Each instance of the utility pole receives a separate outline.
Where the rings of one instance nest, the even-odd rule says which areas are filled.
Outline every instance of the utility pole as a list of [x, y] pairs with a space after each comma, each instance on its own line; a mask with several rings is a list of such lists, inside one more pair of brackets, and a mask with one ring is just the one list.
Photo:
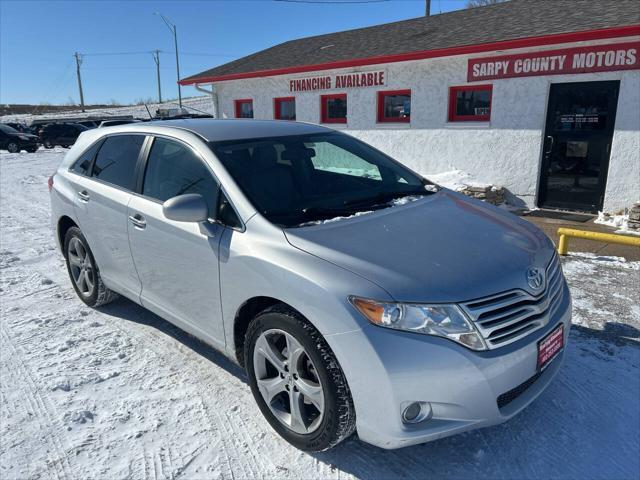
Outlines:
[[153, 53], [153, 57], [156, 64], [157, 70], [157, 78], [158, 98], [158, 103], [162, 103], [161, 89], [160, 70], [160, 50], [156, 49]]
[[425, 16], [429, 17], [430, 15], [430, 8], [431, 0], [425, 0]]
[[81, 108], [81, 112], [85, 112], [85, 108], [83, 91], [82, 84], [80, 69], [82, 62], [82, 56], [76, 51], [74, 55], [76, 60], [77, 73], [77, 77], [79, 92]]
[[160, 16], [174, 36], [174, 42], [176, 61], [177, 78], [179, 106], [182, 107], [181, 86], [179, 82], [180, 81], [179, 58], [178, 49], [177, 34], [177, 30], [176, 25], [171, 23], [165, 16], [158, 12], [155, 12], [156, 15]]

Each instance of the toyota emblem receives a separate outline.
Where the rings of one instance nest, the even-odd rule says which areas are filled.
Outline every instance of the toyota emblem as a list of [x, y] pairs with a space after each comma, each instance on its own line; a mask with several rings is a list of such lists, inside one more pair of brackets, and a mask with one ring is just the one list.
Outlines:
[[544, 271], [542, 269], [535, 267], [528, 269], [526, 276], [527, 276], [527, 282], [530, 287], [534, 290], [539, 290], [543, 288], [545, 281]]

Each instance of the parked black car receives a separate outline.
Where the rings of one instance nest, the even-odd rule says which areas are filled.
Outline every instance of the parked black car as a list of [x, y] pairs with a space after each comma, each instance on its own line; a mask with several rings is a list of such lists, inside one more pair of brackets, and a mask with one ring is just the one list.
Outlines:
[[106, 120], [101, 122], [98, 127], [99, 128], [111, 126], [115, 126], [128, 124], [135, 123], [140, 123], [140, 120], [134, 119], [122, 119], [118, 120]]
[[16, 153], [22, 150], [26, 150], [32, 153], [38, 149], [39, 143], [39, 138], [35, 135], [21, 132], [5, 124], [0, 124], [0, 149], [5, 149], [12, 153]]
[[83, 131], [87, 130], [87, 127], [74, 123], [53, 123], [44, 126], [39, 133], [42, 144], [47, 148], [52, 148], [57, 145], [59, 145], [66, 148], [74, 144], [77, 138]]
[[18, 131], [18, 132], [27, 133], [32, 133], [26, 125], [21, 123], [15, 122], [5, 122], [4, 125], [6, 125]]
[[77, 124], [82, 125], [88, 128], [89, 129], [97, 128], [98, 126], [98, 122], [91, 120], [82, 120], [84, 121], [80, 121], [76, 122]]

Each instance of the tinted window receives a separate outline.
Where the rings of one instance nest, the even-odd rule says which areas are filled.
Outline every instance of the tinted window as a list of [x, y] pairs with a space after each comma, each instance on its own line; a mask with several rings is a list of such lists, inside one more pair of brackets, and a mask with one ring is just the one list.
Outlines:
[[161, 138], [155, 138], [147, 163], [143, 188], [144, 195], [163, 202], [178, 195], [191, 193], [202, 194], [209, 207], [209, 212], [212, 217], [215, 210], [218, 189], [218, 185], [210, 172], [201, 159], [197, 156], [187, 147], [177, 142]]
[[216, 218], [225, 225], [235, 228], [241, 228], [242, 224], [239, 219], [236, 213], [224, 193], [220, 191], [220, 196], [218, 206]]
[[81, 175], [88, 175], [90, 169], [91, 163], [96, 153], [100, 147], [100, 141], [83, 153], [80, 157], [74, 164], [71, 169], [74, 172]]
[[7, 125], [0, 124], [0, 131], [4, 133], [13, 134], [17, 134], [21, 132], [19, 132], [13, 128]]
[[347, 98], [346, 94], [335, 94], [333, 95], [325, 95], [321, 96], [321, 120], [325, 123], [346, 123], [347, 115]]
[[378, 121], [409, 121], [410, 117], [411, 103], [411, 95], [409, 91], [404, 91], [400, 92], [381, 92], [379, 96], [379, 116]]
[[121, 135], [107, 138], [100, 149], [97, 156], [93, 170], [92, 176], [109, 183], [128, 189], [132, 190], [134, 186], [134, 174], [139, 152], [145, 137], [142, 135]]
[[492, 85], [486, 86], [462, 87], [452, 87], [450, 95], [450, 106], [449, 121], [466, 120], [478, 120], [482, 121], [489, 120], [491, 111]]
[[296, 120], [295, 98], [276, 98], [274, 107], [275, 109], [275, 118], [285, 120]]

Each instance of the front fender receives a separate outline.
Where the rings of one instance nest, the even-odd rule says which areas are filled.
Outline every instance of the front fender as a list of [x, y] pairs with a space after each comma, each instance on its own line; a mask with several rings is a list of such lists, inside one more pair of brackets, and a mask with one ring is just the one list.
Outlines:
[[283, 302], [300, 312], [325, 337], [360, 329], [366, 322], [349, 303], [348, 296], [353, 295], [384, 300], [391, 300], [388, 294], [375, 284], [344, 269], [296, 248], [287, 242], [282, 230], [274, 228], [260, 229], [252, 228], [248, 225], [245, 233], [226, 229], [220, 242], [220, 284], [227, 351], [235, 351], [233, 334], [236, 315], [241, 306], [248, 300], [255, 297], [271, 297]]

